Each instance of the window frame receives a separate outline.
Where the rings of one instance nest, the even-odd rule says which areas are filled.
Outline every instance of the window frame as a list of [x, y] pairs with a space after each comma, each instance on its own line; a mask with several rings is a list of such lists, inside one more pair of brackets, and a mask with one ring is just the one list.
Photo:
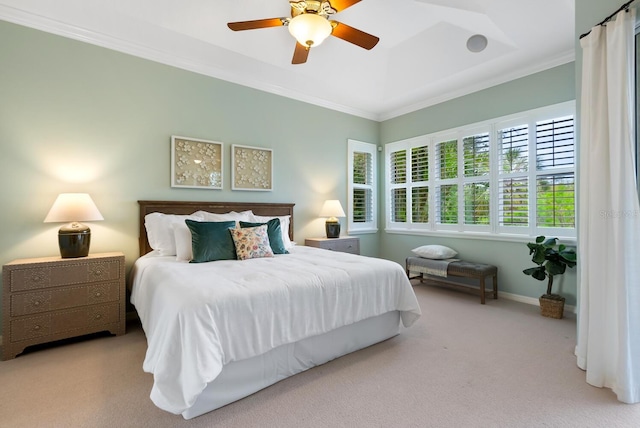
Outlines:
[[[393, 233], [460, 236], [461, 232], [468, 236], [475, 236], [509, 240], [527, 240], [538, 235], [555, 236], [570, 241], [576, 239], [576, 228], [553, 228], [538, 226], [536, 222], [537, 208], [536, 183], [539, 176], [572, 173], [575, 187], [577, 168], [577, 156], [575, 100], [565, 102], [434, 133], [415, 137], [385, 144], [384, 153], [385, 231]], [[429, 188], [429, 223], [414, 224], [411, 217], [411, 181], [410, 168], [407, 168], [407, 178], [405, 183], [392, 185], [390, 181], [391, 153], [406, 149], [407, 164], [411, 165], [411, 148], [426, 144], [429, 148], [429, 181], [425, 183]], [[536, 123], [543, 121], [557, 119], [566, 116], [573, 116], [573, 167], [547, 169], [538, 171], [536, 167]], [[499, 131], [514, 126], [526, 125], [528, 136], [527, 171], [503, 175], [500, 167], [499, 138]], [[500, 181], [510, 177], [527, 179], [528, 222], [526, 226], [500, 225], [501, 196]], [[465, 177], [464, 162], [464, 137], [477, 136], [485, 133], [489, 134], [489, 174], [482, 176]], [[489, 182], [489, 224], [465, 224], [465, 185], [480, 182]], [[436, 204], [439, 185], [458, 184], [458, 224], [442, 224], [438, 222]], [[457, 139], [457, 153], [458, 171], [457, 178], [440, 180], [436, 173], [436, 144]], [[405, 222], [391, 222], [391, 189], [407, 188], [407, 217]], [[574, 195], [574, 214], [576, 208]]]
[[[377, 157], [378, 149], [377, 145], [352, 139], [348, 139], [347, 186], [347, 234], [353, 234], [378, 233], [378, 179], [377, 177], [378, 163]], [[354, 222], [354, 206], [353, 193], [355, 189], [365, 189], [370, 191], [371, 197], [371, 220], [364, 222]], [[371, 163], [371, 184], [366, 184], [354, 183], [354, 159], [355, 153], [366, 153], [370, 155]]]

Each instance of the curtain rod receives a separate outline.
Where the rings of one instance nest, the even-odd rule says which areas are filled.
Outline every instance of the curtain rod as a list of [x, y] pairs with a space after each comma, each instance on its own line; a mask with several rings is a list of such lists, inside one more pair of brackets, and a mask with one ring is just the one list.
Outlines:
[[[614, 17], [621, 11], [624, 10], [628, 12], [629, 8], [629, 6], [636, 0], [630, 0], [624, 4], [618, 9], [613, 13], [607, 17], [602, 21], [595, 26], [599, 26], [604, 25], [608, 22]], [[580, 38], [581, 39], [585, 37], [591, 33], [591, 29], [589, 31], [581, 35]]]

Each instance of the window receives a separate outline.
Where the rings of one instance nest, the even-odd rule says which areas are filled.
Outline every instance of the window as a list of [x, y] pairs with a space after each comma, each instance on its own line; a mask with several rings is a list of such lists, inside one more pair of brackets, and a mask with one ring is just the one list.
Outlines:
[[377, 232], [377, 204], [376, 200], [377, 188], [377, 179], [376, 175], [377, 163], [377, 149], [376, 145], [353, 140], [348, 140], [348, 150], [349, 154], [348, 169], [348, 233], [354, 233]]
[[388, 196], [388, 221], [393, 224], [402, 225], [409, 224], [416, 228], [422, 228], [429, 224], [431, 216], [430, 209], [430, 198], [432, 185], [430, 180], [431, 158], [430, 149], [423, 139], [406, 140], [399, 144], [392, 150], [387, 153]]
[[464, 177], [463, 202], [464, 210], [463, 225], [486, 226], [490, 224], [490, 186], [489, 177], [490, 169], [489, 132], [478, 132], [463, 138], [463, 157]]
[[461, 128], [387, 144], [385, 148], [387, 215], [386, 228], [390, 231], [463, 232], [502, 235], [536, 236], [541, 234], [569, 238], [575, 237], [575, 175], [574, 102], [568, 102]]

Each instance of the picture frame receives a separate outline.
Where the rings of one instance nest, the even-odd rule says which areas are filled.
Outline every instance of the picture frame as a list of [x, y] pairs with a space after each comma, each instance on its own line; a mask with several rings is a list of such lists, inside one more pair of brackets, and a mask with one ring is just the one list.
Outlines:
[[232, 190], [259, 191], [273, 191], [273, 150], [268, 148], [264, 148], [241, 145], [232, 145], [231, 156]]
[[182, 188], [214, 189], [219, 190], [223, 188], [223, 143], [214, 141], [171, 135], [171, 187]]

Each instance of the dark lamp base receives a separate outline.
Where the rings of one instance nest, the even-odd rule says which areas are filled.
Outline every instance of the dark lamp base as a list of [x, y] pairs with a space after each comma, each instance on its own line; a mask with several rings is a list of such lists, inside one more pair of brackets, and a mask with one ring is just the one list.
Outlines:
[[90, 230], [87, 226], [77, 223], [74, 223], [60, 228], [58, 237], [60, 252], [62, 258], [71, 258], [86, 257], [89, 253], [91, 234]]
[[340, 235], [340, 223], [338, 222], [331, 222], [327, 221], [325, 225], [326, 233], [327, 238], [338, 238]]

